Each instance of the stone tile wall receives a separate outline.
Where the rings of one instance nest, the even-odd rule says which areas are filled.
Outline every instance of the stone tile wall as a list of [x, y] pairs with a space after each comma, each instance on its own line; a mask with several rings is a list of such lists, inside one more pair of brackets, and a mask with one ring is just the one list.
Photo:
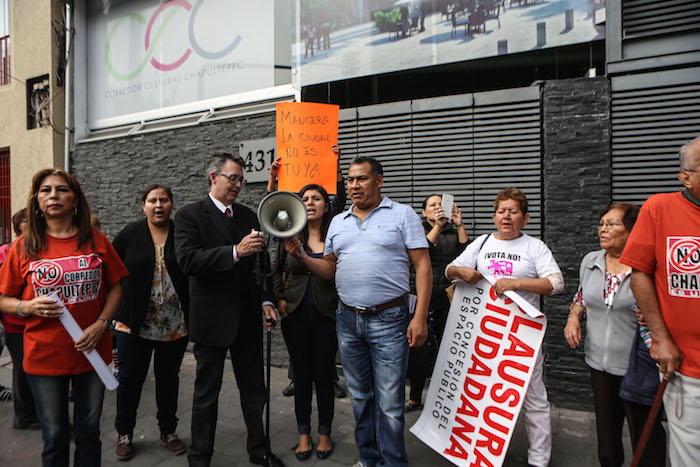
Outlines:
[[579, 409], [592, 409], [592, 394], [588, 367], [583, 360], [583, 345], [573, 351], [562, 336], [572, 298], [578, 287], [578, 274], [580, 261], [587, 252], [598, 249], [597, 228], [600, 212], [611, 201], [610, 99], [610, 89], [607, 77], [593, 79], [578, 79], [547, 81], [543, 89], [543, 177], [542, 181], [543, 217], [543, 239], [551, 249], [565, 277], [565, 293], [543, 299], [548, 319], [548, 329], [545, 340], [545, 376], [551, 402], [556, 405]]

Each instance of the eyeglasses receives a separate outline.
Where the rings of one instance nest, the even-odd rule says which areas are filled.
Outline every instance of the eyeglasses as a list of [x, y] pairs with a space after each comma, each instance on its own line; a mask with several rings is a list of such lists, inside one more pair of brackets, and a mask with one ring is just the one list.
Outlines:
[[239, 185], [244, 186], [246, 185], [246, 180], [242, 177], [240, 177], [236, 175], [232, 175], [221, 173], [216, 173], [216, 175], [218, 175], [226, 177], [231, 185], [241, 184]]
[[606, 223], [601, 222], [600, 224], [599, 222], [598, 228], [599, 230], [603, 228], [612, 229], [623, 225], [623, 224], [611, 222], [604, 222]]

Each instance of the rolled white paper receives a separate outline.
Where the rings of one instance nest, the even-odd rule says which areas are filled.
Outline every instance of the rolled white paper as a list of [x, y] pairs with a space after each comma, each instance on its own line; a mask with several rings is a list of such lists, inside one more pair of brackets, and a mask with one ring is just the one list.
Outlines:
[[[543, 313], [514, 291], [512, 290], [504, 291], [504, 295], [514, 301], [521, 309], [523, 311], [531, 317], [534, 318], [538, 318], [545, 315]], [[493, 285], [496, 281], [495, 277], [488, 275], [483, 275], [484, 278]]]
[[[83, 353], [93, 367], [103, 383], [108, 390], [113, 390], [117, 388], [119, 384], [117, 380], [114, 376], [97, 351], [94, 349], [88, 352], [83, 351]], [[75, 343], [83, 335], [83, 331], [55, 292], [52, 292], [46, 296], [56, 301], [62, 312], [59, 316], [59, 320]]]

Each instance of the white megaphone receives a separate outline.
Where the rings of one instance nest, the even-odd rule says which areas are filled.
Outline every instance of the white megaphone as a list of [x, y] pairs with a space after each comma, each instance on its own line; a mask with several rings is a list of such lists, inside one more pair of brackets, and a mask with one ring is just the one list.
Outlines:
[[271, 236], [280, 239], [284, 239], [292, 237], [302, 231], [307, 222], [307, 211], [304, 203], [299, 196], [294, 193], [283, 191], [269, 193], [258, 205], [257, 215], [261, 228]]

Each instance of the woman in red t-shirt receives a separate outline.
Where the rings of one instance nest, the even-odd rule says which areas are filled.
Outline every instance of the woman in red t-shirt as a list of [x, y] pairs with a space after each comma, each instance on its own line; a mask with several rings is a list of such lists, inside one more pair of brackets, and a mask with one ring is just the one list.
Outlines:
[[[25, 324], [25, 320], [19, 316], [0, 313], [1, 318], [6, 330], [6, 344], [11, 356], [13, 364], [12, 390], [14, 414], [12, 427], [16, 429], [25, 429], [36, 430], [41, 429], [30, 387], [22, 365], [23, 355], [23, 335]], [[13, 229], [17, 237], [21, 236], [27, 229], [26, 208], [22, 208], [12, 216]], [[10, 248], [10, 244], [0, 246], [0, 264], [4, 263]]]
[[[69, 447], [68, 388], [72, 381], [75, 406], [75, 465], [101, 465], [101, 451], [99, 425], [104, 393], [104, 386], [83, 353], [96, 349], [107, 364], [111, 358], [111, 338], [105, 331], [118, 306], [121, 296], [120, 279], [129, 274], [105, 235], [90, 226], [90, 209], [77, 181], [73, 176], [59, 169], [44, 169], [34, 176], [27, 208], [28, 232], [13, 243], [0, 273], [0, 311], [25, 318], [23, 366], [28, 378], [43, 431], [44, 447], [42, 454], [43, 465], [69, 465]], [[61, 312], [56, 302], [45, 295], [55, 291], [84, 332], [75, 344], [58, 319]]]

